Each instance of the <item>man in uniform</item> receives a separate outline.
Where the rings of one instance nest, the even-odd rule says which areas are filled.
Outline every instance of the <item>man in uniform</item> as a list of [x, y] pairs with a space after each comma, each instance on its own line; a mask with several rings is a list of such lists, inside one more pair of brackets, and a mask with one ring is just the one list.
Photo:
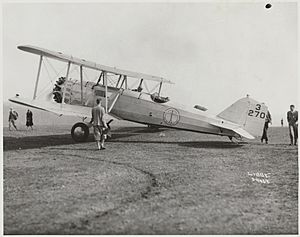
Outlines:
[[101, 105], [101, 99], [97, 99], [96, 102], [97, 105], [96, 106], [92, 108], [92, 118], [90, 122], [91, 123], [93, 123], [94, 133], [94, 137], [97, 144], [98, 150], [102, 150], [105, 149], [104, 144], [105, 137], [103, 133], [104, 129], [106, 129], [108, 128], [105, 121], [104, 120], [105, 111], [103, 107]]
[[298, 111], [295, 110], [295, 106], [294, 105], [290, 105], [290, 111], [287, 112], [287, 119], [289, 126], [289, 130], [291, 142], [290, 145], [297, 145], [298, 133]]

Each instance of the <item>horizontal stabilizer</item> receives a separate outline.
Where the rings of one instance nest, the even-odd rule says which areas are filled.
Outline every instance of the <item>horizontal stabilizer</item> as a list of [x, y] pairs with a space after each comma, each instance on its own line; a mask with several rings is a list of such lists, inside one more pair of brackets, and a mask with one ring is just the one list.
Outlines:
[[246, 138], [251, 139], [255, 139], [255, 137], [248, 132], [239, 125], [237, 124], [222, 120], [223, 121], [210, 121], [209, 123], [212, 125], [217, 126], [217, 127], [226, 129], [231, 130], [240, 135]]
[[245, 130], [241, 128], [235, 128], [237, 129], [233, 129], [233, 131], [242, 136], [249, 139], [255, 139], [255, 137], [253, 136]]

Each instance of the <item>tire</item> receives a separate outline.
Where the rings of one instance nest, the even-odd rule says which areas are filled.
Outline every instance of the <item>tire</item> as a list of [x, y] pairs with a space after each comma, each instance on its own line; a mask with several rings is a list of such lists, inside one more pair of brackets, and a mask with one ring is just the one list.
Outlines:
[[71, 130], [71, 135], [74, 141], [79, 142], [83, 142], [87, 141], [87, 140], [89, 136], [89, 128], [85, 123], [79, 122], [75, 124], [74, 124]]

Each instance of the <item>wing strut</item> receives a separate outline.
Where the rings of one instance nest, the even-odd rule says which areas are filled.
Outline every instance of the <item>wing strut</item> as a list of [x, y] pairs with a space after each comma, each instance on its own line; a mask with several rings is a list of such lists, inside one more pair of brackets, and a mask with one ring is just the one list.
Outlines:
[[99, 81], [100, 83], [103, 76], [103, 70], [100, 74], [100, 75], [97, 81], [96, 85], [99, 85]]
[[159, 90], [158, 95], [159, 97], [160, 95], [162, 86], [162, 82], [160, 82]]
[[122, 75], [120, 75], [118, 79], [118, 81], [116, 85], [116, 89], [117, 88], [121, 79]]
[[115, 97], [109, 109], [108, 108], [108, 113], [110, 113], [115, 104], [119, 97], [121, 93], [121, 88], [120, 90]]
[[70, 68], [71, 63], [69, 60], [68, 64], [67, 73], [66, 72], [65, 83], [63, 92], [63, 96], [61, 105], [65, 104], [65, 94], [68, 80]]
[[81, 64], [80, 69], [80, 82], [81, 84], [80, 83], [81, 87], [81, 104], [83, 104], [83, 67]]
[[108, 103], [107, 90], [107, 72], [103, 72], [103, 76], [105, 88], [105, 112], [107, 113], [108, 112], [108, 108], [106, 107], [108, 107]]
[[123, 79], [121, 83], [120, 88], [122, 88], [124, 83], [126, 79], [125, 80], [125, 76], [123, 76]]
[[124, 75], [125, 83], [125, 89], [129, 88], [128, 87], [127, 82], [127, 75]]
[[138, 87], [141, 87], [143, 82], [143, 78], [142, 78]]
[[35, 85], [34, 93], [33, 98], [33, 100], [37, 98], [36, 97], [38, 85], [39, 80], [40, 76], [41, 69], [43, 57], [43, 55], [40, 55], [40, 58], [38, 70], [37, 77]]

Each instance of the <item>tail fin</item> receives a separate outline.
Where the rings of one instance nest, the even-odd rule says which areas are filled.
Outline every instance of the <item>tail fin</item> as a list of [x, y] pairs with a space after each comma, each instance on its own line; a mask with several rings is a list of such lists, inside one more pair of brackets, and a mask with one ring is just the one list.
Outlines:
[[239, 100], [227, 108], [216, 116], [228, 121], [232, 122], [241, 126], [245, 130], [249, 133], [254, 136], [261, 136], [263, 129], [268, 110], [267, 106], [263, 103], [259, 103], [258, 101], [252, 99], [247, 96], [247, 97]]

